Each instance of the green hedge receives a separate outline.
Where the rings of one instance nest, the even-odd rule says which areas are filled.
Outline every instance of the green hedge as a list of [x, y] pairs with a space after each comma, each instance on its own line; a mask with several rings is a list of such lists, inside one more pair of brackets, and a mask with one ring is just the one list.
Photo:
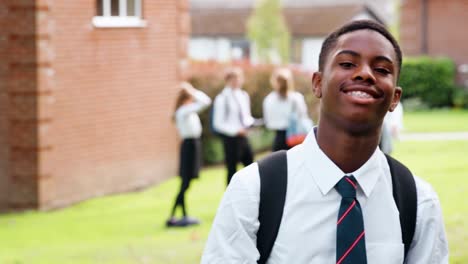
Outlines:
[[453, 105], [453, 99], [456, 87], [454, 83], [456, 71], [455, 63], [450, 59], [444, 58], [416, 57], [414, 58], [405, 58], [403, 62], [399, 84], [403, 90], [403, 100], [410, 98], [418, 98], [430, 107], [445, 107]]
[[[243, 87], [250, 95], [252, 115], [257, 118], [262, 118], [262, 106], [263, 100], [270, 91], [271, 93], [270, 77], [275, 66], [265, 65], [254, 66], [250, 65], [239, 65], [243, 68], [245, 75], [245, 83]], [[224, 88], [223, 71], [229, 66], [212, 62], [209, 63], [200, 63], [192, 64], [190, 67], [188, 80], [195, 87], [205, 92], [208, 96], [214, 100], [215, 96]], [[205, 164], [219, 163], [224, 159], [222, 147], [222, 142], [214, 135], [210, 131], [209, 117], [210, 113], [210, 108], [199, 115], [203, 126], [202, 142], [203, 144], [203, 157]], [[293, 69], [295, 88], [304, 95], [309, 108], [310, 115], [315, 120], [318, 101], [311, 93], [311, 75]], [[261, 128], [250, 132], [249, 135], [250, 141], [255, 152], [270, 149], [274, 134]]]
[[459, 109], [461, 108], [468, 109], [468, 91], [466, 88], [462, 87], [457, 87], [455, 90], [453, 97], [453, 104], [454, 108], [458, 108]]

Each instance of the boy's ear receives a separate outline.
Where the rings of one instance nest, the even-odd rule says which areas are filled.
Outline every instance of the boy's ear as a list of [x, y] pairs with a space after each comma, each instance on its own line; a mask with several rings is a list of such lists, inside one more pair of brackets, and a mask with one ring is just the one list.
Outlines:
[[321, 98], [322, 96], [322, 73], [317, 71], [318, 72], [314, 72], [312, 78], [312, 90], [314, 94], [317, 98]]
[[398, 85], [395, 89], [395, 93], [394, 93], [392, 101], [390, 105], [389, 111], [391, 112], [395, 111], [394, 110], [397, 106], [400, 101], [401, 96], [402, 92], [402, 88], [399, 86]]

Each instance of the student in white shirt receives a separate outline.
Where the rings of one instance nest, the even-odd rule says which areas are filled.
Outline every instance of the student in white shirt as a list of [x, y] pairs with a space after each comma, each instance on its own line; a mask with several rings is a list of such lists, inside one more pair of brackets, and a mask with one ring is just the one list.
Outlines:
[[[402, 103], [400, 101], [393, 112], [388, 112], [385, 118], [386, 119], [387, 119], [390, 124], [391, 130], [391, 134], [393, 139], [399, 139], [399, 137], [404, 127], [403, 120], [403, 116], [404, 112]], [[385, 119], [384, 122], [386, 121]]]
[[380, 141], [379, 146], [382, 151], [387, 154], [391, 154], [393, 150], [393, 141], [398, 139], [402, 129], [403, 129], [403, 107], [400, 101], [393, 112], [388, 112], [385, 116], [382, 129], [382, 133]]
[[304, 97], [301, 93], [294, 91], [294, 82], [292, 74], [290, 70], [286, 68], [281, 68], [274, 71], [271, 78], [271, 82], [273, 91], [266, 96], [263, 102], [263, 120], [267, 129], [275, 131], [275, 137], [272, 146], [272, 151], [282, 150], [286, 150], [290, 148], [286, 142], [286, 132], [290, 118], [293, 113], [296, 113], [299, 118], [307, 117], [307, 106], [305, 102]]
[[[175, 226], [186, 226], [198, 224], [198, 220], [187, 215], [185, 200], [185, 194], [190, 185], [191, 180], [198, 177], [201, 160], [201, 144], [200, 139], [202, 131], [202, 127], [198, 113], [205, 109], [211, 104], [211, 100], [207, 95], [193, 87], [190, 83], [182, 82], [180, 85], [180, 90], [176, 102], [176, 109], [174, 115], [176, 126], [182, 141], [180, 149], [180, 159], [179, 174], [181, 178], [181, 183], [180, 190], [177, 196], [169, 218], [166, 223], [167, 227]], [[177, 207], [180, 207], [182, 211], [182, 218], [178, 219], [175, 216]]]
[[[320, 116], [316, 131], [310, 132], [304, 143], [287, 151], [287, 188], [283, 214], [276, 239], [267, 263], [321, 263], [348, 263], [356, 249], [364, 259], [350, 263], [409, 264], [448, 263], [448, 248], [438, 196], [429, 184], [418, 177], [414, 177], [417, 193], [417, 215], [414, 235], [405, 261], [399, 215], [392, 193], [392, 178], [386, 158], [378, 147], [382, 123], [387, 111], [393, 111], [398, 103], [402, 91], [397, 82], [401, 67], [402, 55], [398, 43], [382, 25], [368, 20], [358, 20], [345, 25], [330, 34], [324, 41], [319, 58], [319, 72], [314, 73], [312, 79], [314, 95], [320, 99]], [[260, 179], [257, 162], [236, 173], [227, 189], [219, 207], [200, 263], [237, 263], [256, 264], [260, 253], [256, 248], [259, 208]], [[337, 238], [342, 218], [338, 214], [357, 211], [361, 220], [359, 226], [364, 222], [362, 233], [346, 246], [350, 249], [343, 254], [337, 254], [343, 240]], [[342, 201], [348, 196], [342, 193], [342, 182], [355, 191], [354, 206], [345, 211], [339, 211]], [[348, 224], [352, 227], [358, 227], [358, 222]], [[357, 247], [362, 242], [366, 242], [364, 247]]]
[[242, 88], [244, 77], [242, 69], [235, 67], [227, 70], [225, 76], [226, 85], [222, 91], [216, 97], [214, 101], [213, 112], [213, 127], [221, 136], [223, 142], [225, 162], [227, 169], [227, 183], [228, 185], [232, 177], [237, 170], [237, 163], [241, 162], [245, 167], [253, 162], [253, 156], [252, 149], [248, 140], [247, 135], [248, 130], [254, 123], [254, 119], [251, 114], [250, 105], [250, 97]]

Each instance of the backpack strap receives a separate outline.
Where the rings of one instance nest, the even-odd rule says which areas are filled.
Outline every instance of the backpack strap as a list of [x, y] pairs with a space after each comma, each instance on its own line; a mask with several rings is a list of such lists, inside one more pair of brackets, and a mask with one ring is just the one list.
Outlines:
[[[287, 183], [287, 158], [285, 150], [275, 152], [258, 162], [260, 178], [260, 191], [259, 214], [258, 218], [260, 223], [259, 229], [257, 233], [257, 248], [260, 254], [260, 259], [256, 262], [259, 264], [264, 264], [268, 259], [277, 236], [283, 213], [286, 195]], [[406, 257], [413, 239], [416, 225], [417, 209], [417, 191], [415, 181], [413, 175], [407, 167], [398, 161], [386, 154], [385, 155], [388, 162], [392, 179], [393, 191], [393, 196], [398, 209], [400, 213], [400, 222], [402, 233], [402, 238], [404, 245], [404, 259]]]
[[386, 154], [385, 153], [389, 166], [392, 179], [393, 189], [393, 195], [395, 202], [400, 214], [400, 222], [402, 233], [402, 238], [404, 245], [404, 258], [406, 259], [411, 243], [412, 243], [416, 225], [417, 209], [417, 193], [415, 181], [413, 176], [409, 169], [400, 162]]
[[258, 217], [260, 224], [257, 234], [257, 248], [260, 254], [259, 264], [265, 264], [270, 254], [276, 238], [282, 218], [286, 195], [287, 183], [287, 158], [285, 149], [274, 153], [259, 161], [258, 163], [260, 179], [260, 192], [259, 213]]

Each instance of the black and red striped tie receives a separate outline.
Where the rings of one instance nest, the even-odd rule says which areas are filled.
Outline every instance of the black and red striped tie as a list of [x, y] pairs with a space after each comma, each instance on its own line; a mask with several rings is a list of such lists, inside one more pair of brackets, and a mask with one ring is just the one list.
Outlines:
[[335, 187], [342, 197], [341, 203], [338, 216], [337, 227], [336, 261], [337, 264], [367, 264], [365, 242], [365, 235], [362, 211], [356, 196], [357, 182], [353, 175], [349, 176], [345, 176], [339, 181]]

